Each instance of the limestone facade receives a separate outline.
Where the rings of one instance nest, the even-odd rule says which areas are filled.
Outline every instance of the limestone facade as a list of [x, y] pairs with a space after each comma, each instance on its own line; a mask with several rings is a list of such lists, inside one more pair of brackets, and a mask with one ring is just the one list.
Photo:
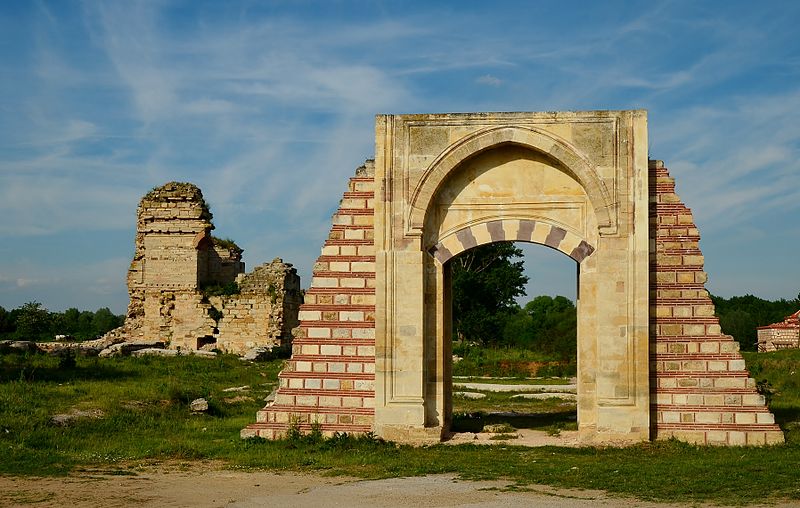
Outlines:
[[[143, 197], [137, 209], [137, 228], [134, 257], [128, 272], [129, 305], [125, 325], [109, 334], [129, 340], [162, 340], [171, 348], [191, 349], [214, 348], [233, 353], [242, 353], [256, 346], [273, 347], [290, 344], [291, 329], [298, 324], [297, 313], [302, 296], [299, 278], [293, 266], [277, 258], [256, 268], [253, 272], [245, 274], [241, 258], [242, 250], [231, 241], [215, 239], [210, 233], [214, 228], [211, 214], [200, 190], [192, 184], [172, 182], [153, 190]], [[238, 285], [238, 293], [225, 296], [208, 296], [208, 288], [234, 284]]]
[[782, 349], [787, 349], [800, 348], [800, 309], [798, 311], [786, 317], [783, 321], [769, 325], [757, 328], [758, 346], [758, 352], [767, 352]]
[[674, 192], [674, 183], [661, 163], [648, 161], [646, 111], [601, 111], [597, 112], [410, 115], [378, 115], [376, 122], [376, 159], [352, 177], [318, 261], [301, 313], [291, 361], [281, 374], [276, 400], [258, 413], [256, 422], [242, 431], [242, 436], [279, 437], [293, 424], [304, 430], [318, 424], [324, 433], [373, 431], [381, 437], [403, 442], [436, 442], [448, 432], [451, 417], [450, 258], [477, 245], [509, 240], [538, 243], [563, 252], [578, 264], [578, 432], [586, 442], [625, 443], [668, 437], [709, 444], [761, 444], [782, 441], [783, 436], [750, 379], [732, 337], [722, 335], [706, 290], [698, 233], [691, 214]]

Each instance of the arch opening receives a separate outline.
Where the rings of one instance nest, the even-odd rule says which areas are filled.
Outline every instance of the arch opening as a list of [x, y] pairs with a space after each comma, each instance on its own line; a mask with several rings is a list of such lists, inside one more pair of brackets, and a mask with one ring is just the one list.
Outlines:
[[[487, 441], [501, 438], [518, 439], [520, 444], [551, 443], [575, 437], [578, 419], [575, 377], [577, 370], [577, 291], [579, 264], [548, 246], [527, 243], [498, 242], [471, 248], [448, 260], [445, 265], [444, 307], [450, 309], [449, 318], [445, 360], [443, 435], [446, 439]], [[547, 286], [531, 261], [539, 261], [549, 269], [557, 268], [561, 284]], [[534, 273], [533, 292], [525, 293], [528, 275]]]
[[[425, 252], [425, 341], [424, 345], [425, 389], [425, 425], [440, 428], [445, 435], [453, 426], [452, 354], [453, 316], [452, 268], [453, 262], [482, 246], [501, 244], [507, 242], [523, 242], [541, 245], [561, 252], [575, 261], [577, 273], [584, 264], [586, 276], [576, 276], [576, 285], [594, 283], [592, 256], [596, 249], [598, 225], [590, 197], [573, 172], [568, 170], [553, 156], [516, 143], [502, 142], [464, 159], [440, 184], [427, 208], [422, 239]], [[577, 332], [576, 350], [591, 350], [588, 346], [581, 346], [583, 335], [591, 333], [592, 325], [584, 315]], [[578, 400], [579, 412], [583, 414], [585, 404]], [[586, 389], [589, 399], [593, 390]]]

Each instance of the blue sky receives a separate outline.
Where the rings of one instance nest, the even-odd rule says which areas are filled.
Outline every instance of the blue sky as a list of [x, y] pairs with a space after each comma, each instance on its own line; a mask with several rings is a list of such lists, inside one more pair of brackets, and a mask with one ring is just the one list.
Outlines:
[[[373, 152], [375, 113], [649, 109], [650, 157], [665, 160], [700, 228], [711, 292], [725, 296], [750, 293], [769, 298], [794, 298], [800, 290], [800, 121], [800, 2], [698, 1], [341, 2], [155, 1], [84, 2], [8, 0], [0, 5], [0, 305], [8, 309], [36, 299], [52, 310], [109, 308], [122, 313], [127, 303], [125, 272], [132, 256], [136, 204], [151, 187], [173, 180], [191, 181], [200, 186], [215, 215], [216, 235], [233, 238], [243, 247], [249, 268], [278, 256], [297, 265], [305, 287], [348, 176]], [[533, 280], [529, 294], [574, 294], [575, 270], [569, 259], [536, 246], [527, 257]]]

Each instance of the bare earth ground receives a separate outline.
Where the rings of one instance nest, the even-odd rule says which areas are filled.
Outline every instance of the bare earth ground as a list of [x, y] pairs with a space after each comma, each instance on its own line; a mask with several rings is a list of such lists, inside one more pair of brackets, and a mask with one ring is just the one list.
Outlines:
[[283, 508], [316, 507], [432, 507], [521, 507], [526, 506], [570, 508], [595, 506], [618, 507], [673, 507], [686, 505], [648, 503], [631, 499], [612, 497], [598, 491], [556, 489], [544, 486], [532, 486], [524, 490], [508, 490], [509, 483], [501, 481], [482, 482], [460, 481], [454, 474], [366, 481], [350, 478], [326, 477], [297, 473], [243, 472], [220, 469], [218, 464], [193, 462], [184, 465], [176, 464], [149, 466], [136, 469], [132, 475], [121, 475], [106, 471], [89, 472], [62, 478], [42, 478], [0, 477], [0, 506], [53, 507], [73, 506], [90, 507], [156, 506], [173, 507], [257, 507], [274, 506]]
[[477, 444], [527, 446], [535, 447], [544, 446], [575, 447], [584, 446], [588, 443], [582, 443], [578, 437], [578, 431], [561, 431], [559, 435], [550, 435], [543, 431], [528, 429], [516, 429], [513, 434], [508, 434], [505, 436], [516, 436], [511, 439], [505, 440], [496, 439], [496, 435], [488, 433], [476, 433], [466, 432], [452, 433], [447, 441], [444, 441], [445, 444], [457, 445], [467, 443]]

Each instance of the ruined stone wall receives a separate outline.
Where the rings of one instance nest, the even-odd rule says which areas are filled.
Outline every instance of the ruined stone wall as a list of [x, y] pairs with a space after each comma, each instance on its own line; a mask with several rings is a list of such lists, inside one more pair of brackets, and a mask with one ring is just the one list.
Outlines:
[[216, 344], [219, 349], [235, 353], [243, 353], [250, 349], [264, 344], [287, 345], [291, 342], [291, 329], [299, 324], [297, 317], [302, 297], [299, 278], [291, 265], [283, 262], [279, 257], [256, 268], [252, 273], [245, 275], [239, 279], [240, 294], [231, 296], [218, 296], [209, 298], [209, 303], [222, 314], [216, 325], [218, 340]]
[[[210, 233], [214, 228], [211, 215], [200, 190], [192, 184], [172, 182], [153, 190], [143, 197], [137, 211], [137, 229], [134, 258], [128, 273], [128, 284], [130, 300], [125, 325], [107, 335], [114, 340], [134, 340], [163, 341], [171, 348], [196, 349], [206, 346], [240, 354], [256, 346], [272, 347], [286, 345], [291, 341], [291, 328], [297, 325], [297, 314], [301, 295], [299, 278], [294, 267], [278, 258], [257, 268], [253, 273], [245, 275], [241, 249], [232, 241], [215, 238]], [[225, 286], [228, 290], [238, 279], [241, 289], [240, 293], [222, 297], [205, 294], [213, 287]]]
[[705, 283], [704, 258], [699, 247], [700, 236], [691, 211], [675, 192], [675, 182], [661, 161], [650, 161], [651, 292], [650, 296], [651, 426], [653, 438], [673, 438], [698, 444], [740, 445], [757, 445], [783, 442], [783, 435], [748, 372], [738, 344], [731, 336], [723, 334]]
[[757, 328], [758, 342], [758, 352], [767, 352], [782, 349], [787, 349], [800, 348], [800, 311], [799, 311], [787, 317], [781, 322]]
[[223, 285], [235, 281], [238, 275], [245, 272], [245, 265], [241, 258], [243, 250], [230, 242], [211, 237], [211, 241], [212, 245], [208, 248], [203, 249], [203, 258], [200, 262], [198, 278], [200, 286], [217, 285]]

